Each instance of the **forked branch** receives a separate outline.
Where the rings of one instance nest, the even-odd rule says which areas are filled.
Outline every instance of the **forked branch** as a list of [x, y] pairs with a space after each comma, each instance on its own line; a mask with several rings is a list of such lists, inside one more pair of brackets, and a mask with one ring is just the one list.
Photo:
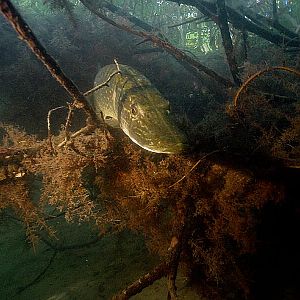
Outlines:
[[193, 68], [188, 68], [189, 71], [193, 71], [196, 76], [197, 76], [199, 72], [203, 72], [218, 82], [222, 84], [226, 87], [231, 87], [235, 85], [229, 80], [221, 76], [214, 71], [200, 63], [200, 62], [194, 59], [168, 42], [151, 33], [143, 31], [136, 30], [126, 25], [117, 22], [109, 18], [104, 14], [97, 9], [89, 0], [79, 0], [87, 9], [100, 18], [115, 27], [132, 34], [140, 37], [146, 40], [151, 42], [161, 48], [162, 48], [174, 57], [180, 63], [186, 68], [187, 64]]

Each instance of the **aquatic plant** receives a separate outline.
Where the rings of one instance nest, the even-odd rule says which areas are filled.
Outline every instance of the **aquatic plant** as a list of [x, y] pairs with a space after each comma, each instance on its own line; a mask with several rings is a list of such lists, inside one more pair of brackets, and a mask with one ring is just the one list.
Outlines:
[[[137, 231], [145, 236], [149, 250], [161, 257], [161, 264], [117, 295], [115, 299], [127, 299], [162, 276], [167, 276], [170, 299], [176, 299], [175, 279], [179, 263], [191, 278], [202, 277], [206, 285], [225, 290], [232, 286], [242, 295], [248, 295], [247, 268], [240, 262], [244, 256], [255, 251], [256, 235], [255, 227], [259, 221], [262, 208], [268, 203], [276, 203], [284, 198], [282, 183], [271, 178], [273, 164], [280, 169], [282, 161], [274, 154], [284, 152], [286, 156], [297, 155], [299, 138], [298, 134], [299, 120], [295, 115], [288, 119], [288, 114], [277, 108], [266, 97], [245, 93], [238, 109], [229, 107], [227, 118], [221, 119], [226, 127], [222, 134], [230, 136], [220, 143], [214, 141], [206, 148], [212, 148], [211, 152], [196, 151], [188, 156], [170, 156], [152, 155], [131, 144], [127, 138], [107, 128], [101, 119], [97, 119], [83, 96], [42, 47], [37, 47], [38, 56], [61, 84], [72, 96], [74, 101], [69, 106], [69, 113], [62, 131], [56, 136], [51, 133], [50, 115], [48, 119], [48, 139], [41, 141], [12, 126], [1, 125], [4, 137], [1, 152], [1, 168], [5, 170], [1, 183], [1, 209], [12, 208], [24, 221], [29, 239], [34, 243], [38, 240], [37, 228], [47, 228], [48, 208], [53, 207], [64, 213], [66, 221], [92, 222], [103, 232], [126, 229]], [[69, 130], [74, 108], [84, 109], [87, 116], [86, 127], [76, 132]], [[38, 202], [30, 196], [31, 184], [38, 179], [42, 181], [42, 191]], [[35, 51], [37, 40], [17, 23], [17, 28]], [[285, 133], [273, 134], [274, 126], [284, 119], [289, 121], [288, 125], [282, 124]], [[247, 162], [254, 152], [260, 154], [252, 167]], [[202, 126], [208, 128], [216, 120], [206, 119]], [[293, 151], [286, 153], [285, 146], [292, 141]], [[269, 159], [261, 167], [261, 157]], [[196, 133], [195, 140], [202, 134]]]
[[[22, 158], [19, 163], [26, 171], [24, 177], [11, 179], [13, 182], [1, 183], [2, 208], [11, 207], [25, 219], [29, 239], [35, 242], [36, 237], [31, 229], [33, 224], [37, 226], [45, 226], [46, 208], [50, 205], [63, 212], [67, 221], [92, 222], [104, 233], [108, 228], [118, 230], [127, 228], [142, 233], [145, 237], [149, 250], [157, 254], [165, 261], [169, 255], [170, 241], [177, 239], [180, 243], [180, 261], [191, 277], [201, 270], [202, 275], [213, 282], [218, 282], [220, 287], [223, 283], [234, 282], [246, 291], [247, 287], [244, 270], [239, 267], [238, 260], [241, 255], [255, 251], [255, 226], [259, 219], [260, 210], [268, 201], [276, 202], [282, 199], [283, 193], [281, 186], [267, 179], [258, 179], [252, 171], [242, 168], [237, 168], [214, 162], [213, 155], [204, 159], [190, 172], [199, 157], [167, 156], [155, 157], [141, 150], [125, 137], [116, 144], [110, 142], [102, 131], [97, 130], [91, 134], [74, 138], [72, 145], [57, 148], [54, 155], [46, 142], [42, 147], [38, 144], [36, 154]], [[28, 196], [30, 182], [33, 178], [31, 174], [40, 177], [43, 183], [41, 197], [37, 204]], [[15, 129], [11, 138], [8, 127], [6, 139], [18, 141]], [[160, 276], [167, 275], [168, 266], [164, 268]], [[54, 140], [55, 147], [63, 135]], [[25, 144], [27, 137], [20, 133]], [[28, 143], [33, 138], [28, 135]], [[228, 279], [228, 269], [231, 274]]]

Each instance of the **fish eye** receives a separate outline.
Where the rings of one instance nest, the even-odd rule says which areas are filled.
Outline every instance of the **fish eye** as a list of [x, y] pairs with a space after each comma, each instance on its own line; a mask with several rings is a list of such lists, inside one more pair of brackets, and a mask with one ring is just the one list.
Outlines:
[[135, 116], [136, 114], [137, 116], [138, 111], [137, 106], [135, 104], [131, 104], [130, 108], [131, 114]]

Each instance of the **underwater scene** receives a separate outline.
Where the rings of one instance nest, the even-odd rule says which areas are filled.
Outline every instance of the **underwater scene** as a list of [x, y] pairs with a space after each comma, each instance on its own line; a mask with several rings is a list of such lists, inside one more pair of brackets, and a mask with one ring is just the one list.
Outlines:
[[129, 300], [300, 300], [300, 125], [300, 1], [292, 0], [102, 0], [0, 0], [0, 300]]

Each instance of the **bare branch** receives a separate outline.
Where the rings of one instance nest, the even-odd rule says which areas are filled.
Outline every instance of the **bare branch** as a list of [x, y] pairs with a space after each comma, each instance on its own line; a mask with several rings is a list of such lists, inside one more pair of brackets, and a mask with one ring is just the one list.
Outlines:
[[[200, 16], [202, 17], [198, 17], [188, 20], [187, 20], [183, 22], [175, 24], [168, 26], [168, 28], [172, 28], [181, 26], [183, 25], [192, 23], [197, 21], [203, 22], [207, 22], [212, 21], [206, 16]], [[198, 23], [200, 22], [196, 22]]]
[[[71, 140], [78, 136], [82, 134], [86, 134], [93, 131], [95, 128], [95, 126], [93, 125], [88, 125], [84, 127], [74, 133], [70, 135], [70, 139], [69, 140]], [[57, 147], [60, 148], [67, 144], [68, 140], [66, 140], [66, 139], [60, 143]]]
[[[105, 15], [96, 8], [93, 5], [90, 1], [86, 0], [79, 0], [83, 5], [94, 14], [105, 21], [114, 26], [122, 30], [135, 35], [143, 38], [150, 41], [154, 44], [164, 49], [170, 54], [175, 57], [176, 60], [180, 63], [186, 68], [194, 73], [195, 76], [197, 76], [199, 72], [203, 72], [213, 78], [218, 82], [222, 84], [227, 87], [231, 87], [235, 85], [229, 80], [221, 76], [212, 70], [203, 65], [198, 61], [192, 58], [182, 51], [178, 49], [168, 42], [150, 33], [144, 32], [146, 31], [141, 31], [135, 30], [128, 26], [116, 22]], [[190, 66], [187, 68], [187, 63]]]
[[166, 263], [161, 263], [151, 271], [138, 279], [121, 292], [113, 297], [112, 299], [115, 300], [126, 300], [135, 295], [139, 293], [145, 288], [151, 285], [157, 280], [158, 280], [167, 274], [167, 267]]
[[74, 83], [67, 77], [54, 59], [46, 51], [46, 50], [38, 40], [28, 25], [14, 7], [9, 0], [0, 0], [0, 9], [4, 16], [11, 25], [15, 30], [19, 36], [28, 46], [41, 62], [43, 63], [50, 73], [68, 93], [72, 98], [74, 102], [74, 106], [77, 108], [82, 108], [88, 116], [89, 121], [93, 122], [98, 125], [102, 121], [98, 119], [95, 113], [88, 102], [78, 89]]
[[117, 70], [111, 74], [109, 76], [107, 80], [91, 89], [87, 91], [82, 95], [86, 96], [89, 95], [99, 89], [103, 87], [108, 85], [109, 82], [115, 75], [120, 74], [121, 74], [121, 71], [118, 63], [116, 59], [114, 59], [115, 65], [116, 63]]
[[227, 13], [226, 9], [225, 0], [217, 0], [218, 20], [218, 26], [219, 26], [222, 38], [223, 46], [224, 47], [227, 58], [228, 63], [233, 79], [237, 86], [241, 85], [241, 81], [239, 77], [239, 73], [237, 65], [234, 54], [232, 41], [231, 38], [228, 24]]

